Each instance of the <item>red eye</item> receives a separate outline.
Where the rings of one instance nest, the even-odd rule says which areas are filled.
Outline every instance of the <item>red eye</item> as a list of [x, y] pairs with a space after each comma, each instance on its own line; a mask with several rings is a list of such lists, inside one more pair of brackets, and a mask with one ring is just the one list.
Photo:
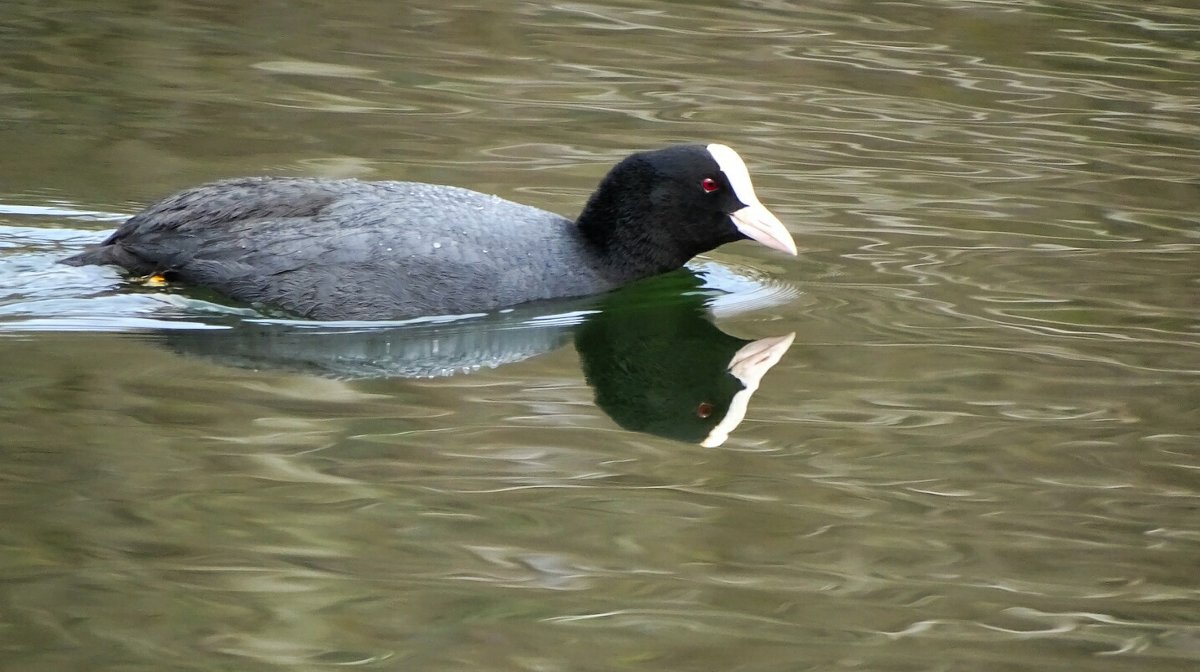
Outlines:
[[711, 415], [713, 408], [711, 404], [707, 402], [701, 402], [696, 409], [696, 414], [698, 418], [705, 419]]
[[715, 179], [711, 178], [704, 178], [701, 182], [701, 186], [703, 190], [707, 193], [711, 193], [719, 189], [719, 185]]

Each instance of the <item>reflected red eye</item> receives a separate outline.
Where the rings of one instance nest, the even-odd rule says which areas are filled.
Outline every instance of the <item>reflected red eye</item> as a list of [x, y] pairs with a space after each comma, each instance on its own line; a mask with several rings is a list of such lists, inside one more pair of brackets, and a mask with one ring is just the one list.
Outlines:
[[719, 186], [716, 180], [712, 178], [704, 178], [701, 182], [701, 187], [706, 193], [710, 193], [718, 190]]
[[711, 404], [707, 402], [701, 402], [696, 409], [696, 414], [699, 418], [704, 419], [708, 418], [711, 415], [713, 408]]

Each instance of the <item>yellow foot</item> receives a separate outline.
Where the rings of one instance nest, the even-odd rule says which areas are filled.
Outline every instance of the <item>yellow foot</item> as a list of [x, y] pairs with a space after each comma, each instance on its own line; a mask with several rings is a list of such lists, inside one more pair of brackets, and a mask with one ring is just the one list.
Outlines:
[[166, 278], [161, 274], [155, 273], [145, 277], [142, 281], [144, 285], [152, 287], [160, 287], [168, 284]]

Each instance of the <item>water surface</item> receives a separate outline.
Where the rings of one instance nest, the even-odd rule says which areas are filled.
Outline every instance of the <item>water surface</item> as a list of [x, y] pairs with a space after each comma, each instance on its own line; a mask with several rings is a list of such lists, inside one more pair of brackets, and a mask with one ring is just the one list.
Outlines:
[[[916, 0], [909, 2], [332, 3], [130, 2], [9, 3], [0, 38], [0, 480], [0, 668], [30, 670], [510, 669], [515, 670], [1193, 670], [1200, 658], [1200, 237], [1199, 10], [1191, 2]], [[797, 261], [746, 243], [722, 248], [684, 272], [596, 300], [376, 331], [365, 325], [301, 326], [199, 292], [132, 284], [110, 269], [61, 267], [53, 261], [93, 242], [144, 203], [203, 180], [260, 173], [452, 182], [572, 216], [606, 168], [630, 151], [682, 141], [725, 141], [746, 157], [762, 200], [788, 224], [803, 252]], [[745, 342], [794, 334], [796, 339], [750, 400], [745, 419], [719, 448], [697, 445], [693, 393], [717, 378], [687, 379]]]

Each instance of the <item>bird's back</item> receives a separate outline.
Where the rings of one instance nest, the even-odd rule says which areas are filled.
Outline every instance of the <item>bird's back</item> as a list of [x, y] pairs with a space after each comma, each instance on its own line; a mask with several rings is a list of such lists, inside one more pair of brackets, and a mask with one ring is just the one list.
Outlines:
[[423, 315], [477, 312], [539, 299], [595, 293], [612, 288], [570, 220], [549, 212], [462, 188], [417, 183], [275, 178], [248, 178], [215, 183], [181, 192], [154, 204], [129, 219], [99, 247], [72, 258], [71, 263], [115, 263], [137, 273], [166, 272], [187, 282], [206, 286], [239, 300], [277, 306], [296, 314], [321, 319], [393, 319]]

